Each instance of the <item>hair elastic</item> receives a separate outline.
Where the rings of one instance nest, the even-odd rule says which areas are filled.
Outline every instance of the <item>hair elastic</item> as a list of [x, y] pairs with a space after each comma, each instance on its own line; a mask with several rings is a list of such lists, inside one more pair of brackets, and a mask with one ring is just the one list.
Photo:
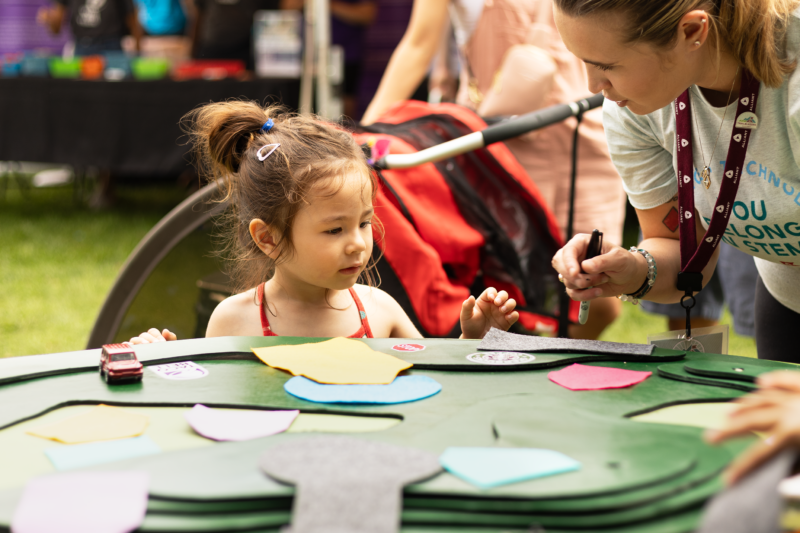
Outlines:
[[266, 133], [267, 133], [271, 130], [274, 125], [274, 121], [270, 118], [262, 125], [261, 130], [262, 131]]
[[[267, 159], [280, 145], [280, 143], [274, 143], [272, 144], [268, 144], [263, 146], [259, 149], [257, 153], [257, 157], [259, 161], [263, 161]], [[261, 153], [267, 148], [272, 148], [265, 154]]]

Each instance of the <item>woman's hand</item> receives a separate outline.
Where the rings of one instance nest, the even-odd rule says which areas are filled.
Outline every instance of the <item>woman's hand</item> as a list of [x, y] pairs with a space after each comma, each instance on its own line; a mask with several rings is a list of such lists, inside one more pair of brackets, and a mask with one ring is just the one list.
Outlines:
[[564, 247], [557, 252], [552, 261], [552, 265], [563, 278], [570, 299], [581, 301], [591, 300], [602, 297], [611, 297], [623, 294], [632, 294], [641, 287], [647, 276], [647, 263], [641, 254], [630, 252], [618, 246], [604, 243], [600, 255], [588, 260], [582, 261], [585, 256], [590, 237], [588, 234], [577, 234]]
[[757, 431], [769, 434], [769, 438], [756, 443], [734, 460], [725, 473], [726, 483], [733, 484], [750, 472], [784, 449], [800, 447], [800, 371], [777, 371], [762, 376], [757, 380], [761, 388], [756, 392], [737, 400], [735, 409], [730, 413], [725, 427], [718, 431], [708, 430], [705, 436], [708, 442], [716, 444], [738, 436], [745, 436]]
[[519, 319], [519, 313], [515, 311], [516, 303], [514, 299], [509, 298], [506, 291], [497, 292], [495, 288], [489, 287], [476, 299], [472, 295], [463, 303], [460, 318], [462, 332], [461, 339], [482, 339], [490, 328], [494, 327], [499, 329], [506, 330]]
[[142, 333], [138, 336], [131, 338], [128, 342], [133, 345], [160, 342], [173, 341], [177, 340], [177, 336], [166, 328], [161, 332], [155, 328], [151, 328], [146, 332]]

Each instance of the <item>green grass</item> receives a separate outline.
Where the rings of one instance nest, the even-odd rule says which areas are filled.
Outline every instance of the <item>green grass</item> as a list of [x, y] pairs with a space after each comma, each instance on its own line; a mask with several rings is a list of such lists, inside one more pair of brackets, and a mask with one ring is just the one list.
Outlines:
[[[91, 329], [104, 300], [126, 258], [151, 227], [186, 195], [180, 188], [162, 187], [119, 188], [117, 206], [110, 211], [94, 212], [78, 205], [73, 201], [71, 188], [32, 189], [26, 198], [15, 189], [10, 189], [5, 200], [0, 199], [0, 357], [60, 352], [84, 349]], [[194, 303], [197, 299], [196, 281], [217, 268], [215, 261], [208, 257], [209, 243], [207, 236], [199, 232], [184, 241], [169, 254], [147, 281], [125, 317], [117, 341], [153, 326], [170, 328], [184, 338], [193, 334], [195, 325]], [[666, 331], [666, 319], [643, 312], [640, 307], [624, 304], [622, 316], [603, 335], [602, 340], [645, 343], [648, 334]], [[756, 357], [754, 340], [736, 335], [731, 331], [728, 353]], [[721, 323], [733, 323], [727, 312]]]
[[23, 196], [17, 189], [9, 189], [5, 199], [0, 198], [0, 357], [80, 350], [85, 348], [89, 333], [104, 299], [126, 258], [146, 232], [186, 195], [180, 190], [161, 187], [119, 189], [119, 204], [112, 210], [97, 213], [75, 204], [70, 186], [48, 189], [30, 189], [29, 194]]

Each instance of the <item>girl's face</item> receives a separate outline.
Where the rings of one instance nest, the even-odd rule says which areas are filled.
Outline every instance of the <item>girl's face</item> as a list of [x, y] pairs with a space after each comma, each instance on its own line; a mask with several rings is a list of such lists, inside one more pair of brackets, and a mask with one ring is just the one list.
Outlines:
[[604, 96], [638, 115], [647, 114], [667, 106], [694, 82], [697, 66], [697, 54], [687, 53], [693, 51], [686, 38], [682, 39], [680, 32], [675, 47], [665, 50], [658, 50], [648, 43], [622, 43], [624, 17], [615, 14], [589, 15], [581, 17], [571, 17], [556, 9], [554, 15], [559, 32], [567, 48], [586, 63], [589, 82], [589, 90], [593, 93], [603, 92]]
[[326, 289], [343, 290], [353, 286], [371, 258], [373, 243], [371, 221], [374, 214], [372, 203], [372, 183], [364, 173], [346, 174], [342, 179], [334, 179], [319, 183], [315, 189], [317, 194], [311, 196], [310, 203], [300, 209], [296, 215], [291, 229], [294, 251], [287, 261], [278, 266], [281, 276], [309, 285]]

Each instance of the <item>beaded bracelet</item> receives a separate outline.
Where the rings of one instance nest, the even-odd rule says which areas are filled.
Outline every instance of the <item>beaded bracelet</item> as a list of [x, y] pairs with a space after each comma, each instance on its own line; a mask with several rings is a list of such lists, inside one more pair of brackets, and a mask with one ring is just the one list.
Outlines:
[[640, 253], [646, 260], [648, 267], [647, 277], [641, 287], [631, 294], [623, 294], [617, 297], [622, 301], [628, 301], [635, 305], [651, 290], [655, 282], [657, 275], [657, 266], [655, 260], [650, 253], [645, 250], [632, 247], [628, 250], [632, 253]]

